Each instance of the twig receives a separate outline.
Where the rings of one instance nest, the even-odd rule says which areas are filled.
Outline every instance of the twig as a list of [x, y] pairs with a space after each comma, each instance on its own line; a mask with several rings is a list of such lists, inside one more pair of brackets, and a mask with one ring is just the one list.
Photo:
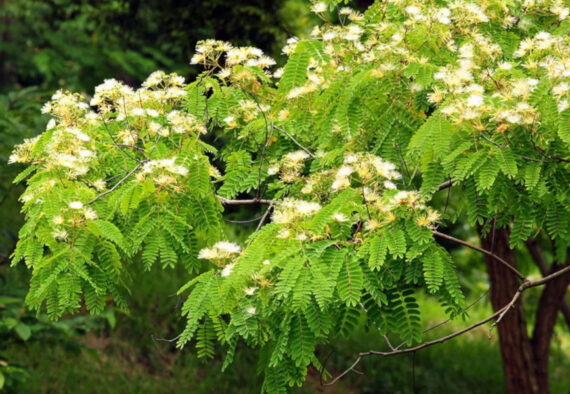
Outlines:
[[259, 220], [263, 218], [264, 215], [261, 215], [257, 217], [252, 219], [242, 220], [238, 220], [224, 219], [224, 221], [234, 224], [245, 224], [254, 222]]
[[386, 335], [383, 336], [387, 344], [392, 351], [396, 351], [396, 350], [393, 346], [389, 340], [388, 336]]
[[507, 267], [521, 279], [523, 280], [526, 278], [519, 271], [506, 261], [500, 257], [487, 250], [471, 244], [467, 242], [437, 231], [433, 231], [434, 235], [457, 243], [492, 257]]
[[125, 181], [143, 165], [148, 160], [144, 160], [144, 161], [139, 162], [135, 167], [122, 178], [112, 187], [108, 190], [99, 194], [95, 198], [90, 201], [85, 204], [89, 205], [93, 203], [102, 197], [112, 192], [113, 191]]
[[182, 335], [183, 334], [180, 334], [175, 337], [170, 339], [162, 338], [156, 338], [153, 336], [151, 336], [154, 342], [155, 341], [170, 342], [174, 342], [178, 340]]
[[[489, 292], [489, 290], [483, 292], [476, 300], [466, 307], [462, 309], [462, 312], [465, 312], [481, 301]], [[446, 320], [427, 328], [427, 329], [423, 330], [422, 333], [426, 333], [432, 330], [442, 326], [446, 324], [452, 320], [451, 318], [446, 319]]]
[[524, 291], [530, 288], [540, 286], [560, 276], [570, 272], [570, 265], [558, 271], [535, 281], [531, 281], [524, 278], [524, 280], [511, 300], [508, 304], [498, 310], [488, 317], [463, 329], [442, 337], [435, 340], [429, 341], [417, 346], [400, 350], [385, 352], [372, 350], [359, 353], [357, 358], [350, 367], [340, 374], [330, 382], [324, 385], [329, 386], [334, 384], [355, 368], [363, 358], [374, 355], [381, 356], [391, 356], [408, 353], [412, 353], [436, 344], [442, 343], [474, 329], [492, 320], [497, 319], [493, 326], [497, 325], [503, 317], [511, 308], [516, 302]]
[[257, 229], [256, 227], [256, 232], [259, 230], [267, 218], [269, 214], [273, 207], [273, 202], [271, 202], [268, 207], [265, 213], [258, 224]]
[[414, 352], [421, 349], [437, 344], [442, 343], [482, 325], [493, 319], [501, 313], [504, 308], [501, 309], [485, 319], [478, 322], [459, 331], [453, 333], [449, 335], [432, 341], [426, 342], [420, 345], [410, 348], [388, 352], [372, 351], [374, 350], [360, 353], [354, 363], [347, 369], [330, 382], [325, 384], [327, 386], [333, 385], [335, 383], [356, 367], [362, 358], [373, 355], [384, 356], [390, 356]]
[[449, 180], [447, 181], [442, 183], [438, 186], [438, 190], [436, 191], [440, 191], [451, 187], [453, 182], [451, 181], [453, 180]]
[[274, 200], [261, 199], [257, 198], [251, 199], [237, 200], [227, 199], [221, 196], [217, 196], [220, 201], [223, 205], [233, 206], [244, 205], [253, 205], [257, 204], [268, 205], [274, 203]]
[[308, 154], [311, 158], [315, 158], [315, 155], [306, 148], [303, 146], [293, 137], [286, 131], [278, 126], [277, 126], [274, 124], [272, 124], [272, 127], [277, 130], [281, 132], [287, 136], [290, 139], [300, 148]]

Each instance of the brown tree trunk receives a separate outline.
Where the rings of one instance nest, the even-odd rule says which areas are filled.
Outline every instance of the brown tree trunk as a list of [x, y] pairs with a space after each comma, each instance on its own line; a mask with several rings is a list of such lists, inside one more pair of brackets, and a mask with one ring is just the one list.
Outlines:
[[[529, 239], [526, 243], [530, 254], [534, 261], [537, 265], [540, 271], [542, 276], [547, 276], [549, 273], [549, 269], [548, 264], [543, 254], [539, 244], [536, 239]], [[564, 299], [564, 295], [563, 294], [560, 308], [560, 312], [562, 313], [567, 326], [570, 330], [570, 307]], [[570, 256], [568, 256], [566, 264], [570, 264]]]
[[[532, 346], [537, 373], [538, 383], [543, 392], [548, 392], [549, 383], [548, 380], [548, 373], [550, 349], [550, 344], [557, 318], [558, 313], [562, 306], [567, 289], [570, 284], [570, 273], [569, 273], [556, 278], [548, 283], [547, 283], [540, 298], [536, 316], [536, 320], [533, 333]], [[552, 274], [569, 265], [570, 261], [565, 264], [554, 265], [547, 274]]]
[[[503, 361], [505, 380], [508, 392], [513, 394], [540, 393], [548, 392], [548, 386], [539, 385], [531, 344], [528, 336], [522, 301], [520, 299], [515, 305], [504, 317], [498, 326], [500, 348]], [[507, 268], [493, 257], [486, 254], [485, 258], [490, 285], [492, 306], [495, 312], [509, 303], [520, 285], [519, 279]], [[493, 252], [511, 265], [516, 266], [515, 254], [509, 247], [509, 238], [510, 232], [508, 227], [489, 232], [486, 237], [481, 234], [482, 247]]]

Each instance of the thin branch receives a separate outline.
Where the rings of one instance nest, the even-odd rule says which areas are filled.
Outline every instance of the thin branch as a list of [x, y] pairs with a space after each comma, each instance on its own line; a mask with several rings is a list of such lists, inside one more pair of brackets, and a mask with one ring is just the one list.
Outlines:
[[258, 224], [257, 228], [256, 229], [256, 233], [260, 229], [267, 218], [269, 214], [273, 207], [273, 202], [271, 202], [268, 207], [265, 213]]
[[534, 281], [528, 281], [525, 289], [527, 288], [540, 286], [546, 283], [551, 280], [552, 280], [569, 272], [570, 272], [570, 265], [542, 278], [538, 280]]
[[258, 204], [265, 205], [269, 205], [275, 202], [274, 200], [260, 199], [256, 198], [252, 199], [238, 200], [227, 199], [221, 196], [217, 196], [220, 201], [223, 205], [231, 206], [248, 205], [254, 205]]
[[[465, 312], [481, 301], [489, 292], [489, 290], [483, 292], [476, 300], [466, 307], [462, 309], [462, 312]], [[423, 330], [422, 333], [426, 333], [432, 330], [442, 326], [448, 323], [453, 319], [450, 318], [446, 319], [446, 320], [427, 328], [427, 329]]]
[[396, 351], [396, 350], [393, 346], [389, 340], [389, 339], [387, 335], [384, 335], [384, 338], [387, 344], [392, 351]]
[[108, 190], [99, 194], [95, 198], [90, 201], [85, 204], [89, 205], [93, 203], [102, 197], [112, 192], [113, 191], [125, 181], [143, 165], [143, 164], [148, 161], [146, 160], [140, 162], [130, 171], [122, 178], [112, 187]]
[[252, 219], [242, 220], [237, 220], [225, 219], [224, 217], [224, 221], [234, 224], [245, 224], [255, 222], [263, 218], [264, 215], [261, 215], [257, 217]]
[[453, 183], [452, 180], [449, 180], [442, 183], [438, 186], [438, 190], [436, 191], [440, 191], [451, 187]]
[[540, 286], [556, 278], [565, 274], [570, 271], [570, 265], [552, 274], [546, 276], [538, 280], [534, 281], [525, 280], [519, 287], [517, 291], [510, 302], [504, 309], [505, 309], [501, 314], [495, 323], [493, 323], [492, 327], [497, 325], [502, 319], [509, 309], [512, 308], [523, 292], [528, 288]]
[[102, 123], [106, 131], [111, 139], [113, 143], [113, 145], [117, 146], [125, 155], [136, 162], [141, 162], [138, 160], [126, 151], [122, 146], [117, 143], [114, 137], [109, 129], [105, 120], [102, 116]]
[[170, 339], [162, 338], [155, 338], [152, 334], [151, 338], [155, 341], [170, 342], [174, 342], [178, 340], [182, 335], [183, 334], [180, 334], [175, 337]]
[[467, 242], [437, 231], [433, 231], [434, 235], [457, 243], [492, 257], [507, 267], [521, 279], [523, 280], [526, 278], [519, 271], [506, 261], [500, 257], [487, 250], [471, 244]]
[[374, 355], [381, 356], [391, 356], [408, 353], [412, 353], [431, 346], [445, 342], [474, 329], [492, 320], [497, 319], [493, 326], [499, 323], [503, 316], [507, 313], [520, 297], [523, 292], [530, 288], [540, 286], [570, 271], [570, 265], [552, 274], [535, 281], [530, 281], [525, 278], [524, 282], [520, 285], [517, 291], [509, 303], [492, 314], [488, 317], [461, 330], [452, 333], [448, 335], [413, 347], [400, 350], [385, 352], [372, 350], [359, 353], [357, 358], [350, 367], [340, 374], [330, 382], [324, 385], [328, 386], [332, 385], [341, 379], [355, 368], [363, 358]]
[[485, 319], [478, 322], [461, 330], [435, 340], [426, 342], [420, 345], [410, 348], [387, 352], [375, 351], [373, 350], [360, 353], [354, 363], [347, 369], [330, 382], [325, 384], [327, 386], [333, 385], [335, 383], [356, 367], [362, 358], [373, 355], [384, 356], [391, 356], [400, 354], [411, 353], [430, 346], [444, 342], [471, 330], [484, 324], [498, 316], [502, 312], [504, 308], [501, 309]]
[[272, 124], [272, 127], [277, 130], [281, 132], [287, 136], [293, 142], [300, 148], [308, 154], [311, 158], [315, 158], [315, 155], [306, 148], [303, 146], [293, 137], [286, 131], [278, 126], [277, 126], [274, 124]]

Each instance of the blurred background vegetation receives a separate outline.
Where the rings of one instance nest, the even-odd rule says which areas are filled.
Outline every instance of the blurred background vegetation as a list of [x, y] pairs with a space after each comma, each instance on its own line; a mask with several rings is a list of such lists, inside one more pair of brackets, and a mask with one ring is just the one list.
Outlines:
[[[0, 391], [77, 393], [194, 392], [198, 393], [259, 392], [261, 380], [256, 371], [252, 354], [240, 351], [231, 369], [220, 375], [221, 356], [205, 363], [196, 359], [194, 349], [188, 347], [180, 351], [166, 339], [175, 337], [184, 326], [179, 316], [180, 299], [174, 294], [188, 278], [182, 267], [165, 271], [156, 265], [151, 272], [144, 272], [135, 262], [129, 267], [133, 277], [130, 314], [123, 314], [110, 307], [99, 317], [81, 315], [54, 322], [27, 312], [24, 307], [28, 276], [24, 266], [9, 269], [9, 256], [13, 250], [22, 221], [18, 199], [24, 188], [11, 182], [21, 168], [6, 163], [13, 145], [44, 130], [47, 119], [40, 114], [41, 105], [59, 88], [88, 93], [106, 78], [116, 78], [136, 86], [156, 69], [179, 73], [189, 79], [199, 71], [188, 64], [196, 41], [207, 38], [228, 40], [237, 45], [253, 44], [282, 62], [280, 50], [288, 37], [306, 35], [318, 21], [309, 12], [309, 0], [212, 0], [208, 1], [146, 0], [0, 0]], [[355, 373], [325, 391], [317, 373], [312, 373], [301, 392], [362, 393], [404, 393], [503, 392], [502, 367], [496, 337], [489, 340], [486, 327], [465, 336], [415, 354], [383, 359], [371, 358], [361, 364], [362, 375]], [[386, 347], [377, 333], [363, 331], [353, 339], [323, 347], [320, 352], [331, 372], [336, 373], [349, 366], [356, 352]], [[463, 273], [463, 281], [469, 300], [474, 301], [487, 290], [483, 259], [467, 250], [457, 249], [454, 253]], [[553, 392], [566, 392], [568, 381], [564, 373], [570, 369], [568, 354], [570, 343], [568, 335], [557, 333], [552, 363]], [[445, 314], [426, 298], [424, 304], [424, 325], [428, 327], [445, 319]], [[254, 224], [227, 224], [227, 231], [236, 241], [243, 240]], [[490, 313], [489, 301], [484, 297], [469, 311], [471, 319], [481, 318]], [[442, 336], [466, 324], [458, 320], [429, 332], [425, 338]], [[230, 219], [244, 219], [257, 214], [242, 208], [230, 213]], [[371, 1], [360, 0], [351, 4], [362, 9]], [[466, 238], [475, 236], [466, 229], [454, 229], [455, 233], [463, 231]], [[454, 213], [453, 195], [449, 203], [449, 212]]]

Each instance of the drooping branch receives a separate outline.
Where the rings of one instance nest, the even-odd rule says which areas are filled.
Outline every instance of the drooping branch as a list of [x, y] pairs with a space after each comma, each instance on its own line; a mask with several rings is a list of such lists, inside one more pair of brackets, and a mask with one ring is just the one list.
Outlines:
[[325, 384], [328, 386], [332, 385], [344, 377], [356, 367], [364, 357], [373, 356], [391, 356], [408, 353], [412, 353], [431, 346], [445, 342], [472, 330], [492, 320], [497, 319], [493, 326], [497, 325], [505, 314], [507, 313], [520, 297], [522, 293], [530, 288], [541, 286], [560, 276], [570, 272], [570, 265], [554, 273], [535, 281], [530, 281], [525, 278], [510, 302], [488, 317], [460, 330], [443, 337], [412, 347], [399, 350], [397, 347], [396, 350], [385, 352], [372, 350], [359, 353], [356, 359], [350, 367], [345, 370], [330, 382]]
[[514, 273], [521, 279], [523, 280], [526, 278], [519, 271], [506, 261], [500, 257], [487, 250], [474, 245], [467, 242], [451, 236], [437, 231], [433, 231], [434, 235], [451, 241], [462, 245], [492, 257], [504, 265]]

